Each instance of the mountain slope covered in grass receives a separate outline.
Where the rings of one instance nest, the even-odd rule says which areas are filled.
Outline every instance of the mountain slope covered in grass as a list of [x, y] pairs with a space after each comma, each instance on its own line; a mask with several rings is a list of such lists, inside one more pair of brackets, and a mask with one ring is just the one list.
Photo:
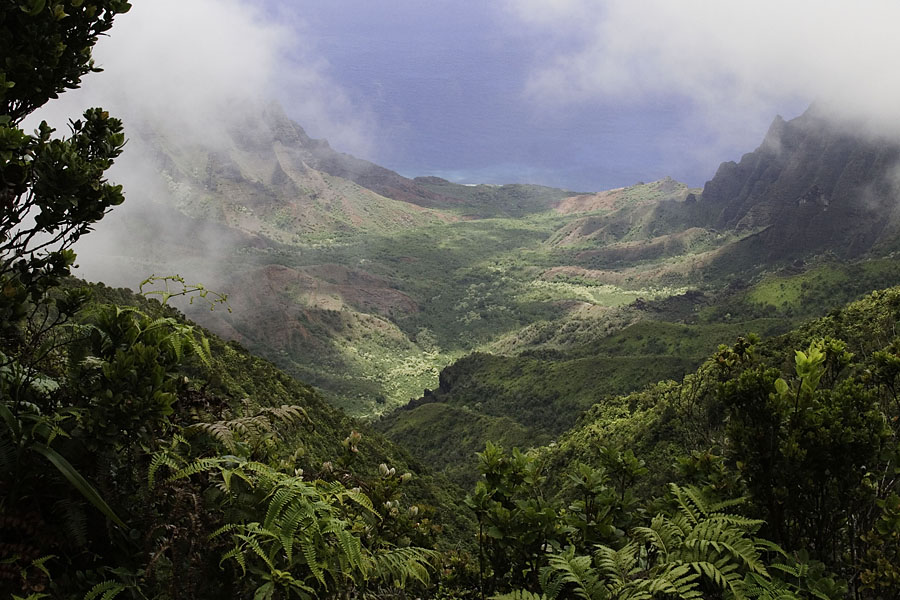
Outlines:
[[[153, 207], [95, 272], [120, 285], [135, 286], [134, 273], [192, 272], [209, 286], [229, 294], [237, 311], [213, 315], [186, 307], [192, 318], [257, 352], [319, 388], [328, 400], [358, 416], [382, 415], [439, 386], [439, 371], [470, 352], [485, 351], [514, 356], [528, 350], [563, 352], [555, 360], [583, 358], [588, 347], [638, 321], [687, 323], [698, 340], [712, 339], [700, 330], [721, 325], [740, 330], [739, 320], [780, 319], [783, 330], [794, 316], [813, 315], [795, 293], [787, 303], [771, 285], [797, 286], [811, 269], [808, 286], [831, 266], [853, 259], [859, 264], [892, 251], [892, 147], [825, 120], [813, 110], [790, 122], [776, 121], [761, 147], [737, 164], [725, 163], [701, 193], [669, 178], [596, 193], [576, 193], [531, 185], [460, 185], [435, 177], [406, 178], [333, 150], [325, 141], [312, 139], [273, 105], [201, 144], [178, 144], [152, 129], [138, 131], [139, 143], [153, 149], [163, 178], [160, 213], [193, 215], [174, 226], [153, 226]], [[828, 280], [820, 290], [854, 289], [841, 302], [898, 280], [890, 268], [865, 267], [867, 282], [843, 287]], [[653, 334], [638, 355], [682, 351]], [[676, 307], [679, 297], [705, 298], [686, 313]], [[615, 360], [619, 351], [613, 347], [597, 354]], [[759, 324], [759, 332], [774, 331], [778, 324]], [[678, 357], [695, 361], [700, 354]]]
[[[775, 335], [874, 290], [898, 283], [900, 272], [892, 253], [895, 236], [897, 146], [828, 120], [812, 109], [791, 123], [777, 118], [760, 148], [744, 156], [739, 164], [725, 162], [701, 193], [669, 180], [591, 195], [575, 195], [557, 202], [554, 211], [575, 214], [543, 242], [556, 264], [543, 269], [540, 276], [547, 284], [585, 292], [561, 313], [499, 338], [483, 348], [497, 355], [473, 354], [443, 370], [437, 388], [380, 421], [378, 427], [454, 473], [470, 473], [475, 461], [470, 452], [489, 438], [473, 439], [471, 422], [510, 421], [530, 432], [537, 446], [573, 424], [581, 412], [607, 397], [666, 379], [679, 381], [720, 344], [747, 334]], [[643, 288], [638, 297], [618, 306], [603, 302], [603, 289]], [[457, 436], [433, 433], [445, 427], [444, 420], [460, 428]], [[470, 449], [464, 464], [459, 462], [459, 439]], [[467, 419], [451, 418], [452, 411], [466, 411]]]

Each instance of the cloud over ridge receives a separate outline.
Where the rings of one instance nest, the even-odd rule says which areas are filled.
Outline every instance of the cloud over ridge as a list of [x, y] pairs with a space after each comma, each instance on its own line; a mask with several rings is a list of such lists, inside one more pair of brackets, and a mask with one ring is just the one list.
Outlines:
[[275, 10], [264, 3], [233, 0], [154, 0], [134, 3], [131, 12], [119, 16], [109, 36], [101, 39], [94, 50], [95, 61], [105, 72], [85, 76], [82, 89], [66, 93], [39, 115], [60, 125], [89, 106], [102, 105], [126, 121], [164, 124], [186, 136], [210, 136], [233, 121], [240, 122], [242, 111], [253, 110], [257, 104], [281, 99], [290, 115], [303, 123], [314, 135], [327, 136], [336, 146], [363, 153], [369, 150], [372, 126], [366, 110], [354, 104], [328, 73], [328, 65], [305, 42], [300, 7], [292, 4]]
[[562, 0], [548, 3], [537, 0], [507, 0], [507, 8], [527, 29], [563, 43], [563, 50], [551, 50], [536, 64], [526, 91], [535, 101], [548, 105], [590, 102], [648, 101], [675, 94], [693, 104], [696, 110], [717, 122], [747, 114], [774, 116], [775, 107], [788, 102], [816, 103], [838, 117], [866, 122], [879, 132], [886, 128], [900, 136], [900, 72], [893, 63], [900, 52], [900, 38], [896, 34], [896, 23], [900, 22], [900, 4], [886, 0], [870, 0], [852, 3], [835, 0], [760, 0], [753, 2], [698, 0], [641, 0]]

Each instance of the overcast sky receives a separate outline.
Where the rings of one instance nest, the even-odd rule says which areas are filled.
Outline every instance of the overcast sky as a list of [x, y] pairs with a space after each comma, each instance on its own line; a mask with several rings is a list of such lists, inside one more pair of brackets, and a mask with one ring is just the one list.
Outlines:
[[863, 119], [877, 131], [900, 134], [900, 72], [893, 63], [900, 54], [900, 37], [892, 30], [900, 20], [900, 3], [886, 1], [760, 0], [753, 2], [718, 0], [504, 0], [485, 2], [454, 0], [316, 0], [289, 2], [270, 0], [136, 0], [134, 10], [121, 18], [95, 54], [107, 72], [87, 78], [84, 91], [57, 107], [68, 114], [79, 104], [102, 104], [131, 117], [175, 120], [187, 135], [211, 135], [226, 118], [239, 118], [241, 101], [276, 98], [313, 137], [327, 137], [335, 148], [367, 158], [409, 176], [435, 174], [463, 182], [537, 182], [586, 192], [669, 176], [700, 186], [723, 160], [735, 160], [758, 145], [775, 114], [793, 118], [814, 101], [845, 118]]

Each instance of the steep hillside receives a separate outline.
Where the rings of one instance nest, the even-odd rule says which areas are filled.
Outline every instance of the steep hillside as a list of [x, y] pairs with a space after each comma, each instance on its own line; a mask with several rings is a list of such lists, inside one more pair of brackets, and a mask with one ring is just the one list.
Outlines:
[[[225, 340], [209, 332], [204, 332], [210, 346], [209, 365], [194, 359], [184, 366], [185, 383], [181, 410], [195, 420], [213, 419], [244, 415], [249, 411], [285, 405], [298, 405], [305, 411], [306, 423], [280, 432], [286, 441], [278, 447], [281, 453], [293, 453], [298, 466], [310, 472], [320, 472], [323, 463], [336, 460], [347, 453], [343, 441], [354, 431], [361, 433], [352, 469], [364, 477], [376, 474], [380, 463], [387, 463], [402, 471], [409, 470], [416, 474], [416, 481], [409, 489], [415, 500], [434, 505], [455, 501], [452, 495], [460, 493], [441, 478], [433, 479], [431, 465], [385, 438], [365, 423], [353, 419], [330, 404], [310, 385], [289, 375], [271, 363], [252, 354], [238, 342]], [[184, 317], [177, 311], [124, 289], [108, 287], [101, 283], [90, 285], [95, 304], [110, 303], [122, 306], [136, 306], [154, 316], [169, 316], [183, 322]], [[448, 527], [452, 530], [462, 526], [456, 511], [446, 511]], [[221, 305], [212, 314], [228, 313]], [[75, 286], [80, 282], [68, 282], [67, 287]], [[93, 309], [89, 307], [84, 312], [89, 316]]]
[[900, 144], [864, 134], [851, 123], [836, 122], [821, 115], [814, 106], [801, 116], [788, 122], [776, 117], [759, 149], [743, 157], [739, 163], [727, 162], [721, 165], [714, 178], [706, 184], [694, 208], [698, 224], [716, 229], [759, 232], [742, 252], [753, 252], [757, 260], [762, 262], [816, 253], [828, 250], [845, 257], [858, 256], [874, 248], [895, 248], [897, 243], [898, 203], [897, 174]]
[[[332, 459], [343, 452], [341, 441], [354, 429], [364, 432], [361, 457], [370, 470], [386, 460], [405, 464], [415, 462], [400, 449], [383, 439], [364, 425], [349, 418], [339, 410], [331, 406], [310, 386], [288, 375], [269, 362], [252, 355], [238, 342], [225, 340], [209, 332], [203, 332], [210, 344], [209, 365], [195, 359], [184, 366], [190, 399], [196, 405], [192, 407], [198, 417], [218, 416], [217, 410], [240, 412], [242, 403], [262, 407], [295, 404], [303, 406], [313, 426], [307, 430], [295, 430], [297, 444], [304, 446], [303, 465], [312, 468], [319, 462]], [[149, 300], [126, 289], [108, 287], [100, 283], [90, 285], [93, 303], [82, 311], [89, 319], [96, 305], [107, 304], [136, 307], [156, 317], [167, 316], [184, 322], [184, 316], [170, 307], [161, 306], [156, 300]], [[74, 288], [83, 282], [66, 282], [66, 288]], [[212, 311], [216, 313], [227, 311], [221, 306]]]
[[331, 149], [327, 141], [310, 139], [301, 127], [288, 119], [277, 105], [270, 105], [265, 110], [247, 113], [240, 123], [218, 131], [215, 136], [188, 141], [182, 136], [144, 123], [136, 140], [155, 163], [155, 169], [163, 176], [175, 206], [187, 215], [212, 220], [284, 243], [308, 242], [315, 238], [332, 239], [352, 233], [391, 231], [433, 223], [455, 221], [454, 215], [422, 207], [455, 203], [453, 199], [441, 197], [390, 171]]
[[427, 188], [417, 181], [406, 178], [395, 172], [375, 164], [332, 149], [326, 140], [317, 140], [309, 138], [301, 126], [287, 117], [279, 104], [270, 104], [261, 112], [263, 131], [271, 133], [274, 140], [295, 152], [297, 157], [312, 168], [332, 176], [348, 180], [385, 197], [426, 207], [454, 207], [458, 202], [455, 196], [443, 194]]
[[[877, 258], [898, 244], [895, 227], [898, 203], [894, 180], [900, 154], [900, 145], [878, 141], [810, 111], [789, 123], [777, 118], [760, 148], [736, 163], [724, 163], [701, 194], [669, 179], [618, 190], [566, 197], [552, 207], [569, 218], [544, 242], [554, 260], [539, 275], [545, 282], [593, 290], [554, 319], [532, 324], [486, 347], [498, 355], [471, 355], [442, 371], [439, 387], [379, 422], [379, 427], [453, 473], [471, 472], [471, 453], [464, 469], [456, 462], [460, 443], [474, 453], [480, 443], [472, 434], [438, 435], [437, 414], [451, 426], [470, 427], [478, 420], [508, 420], [531, 433], [534, 445], [556, 436], [584, 410], [615, 390], [636, 389], [661, 379], [681, 379], [720, 344], [752, 332], [769, 336], [784, 332], [804, 318], [816, 317], [871, 290], [897, 284], [900, 273], [893, 260]], [[599, 301], [605, 285], [641, 290], [628, 307]], [[466, 419], [446, 416], [466, 411]]]
[[[736, 382], [741, 373], [756, 370], [778, 369], [786, 379], [801, 376], [794, 371], [800, 363], [795, 351], [807, 352], [811, 341], [818, 339], [836, 339], [846, 343], [846, 349], [859, 364], [854, 369], [836, 370], [822, 381], [822, 385], [832, 385], [842, 376], [859, 376], [868, 382], [872, 393], [885, 392], [889, 395], [887, 412], [896, 414], [900, 408], [892, 391], [894, 373], [889, 366], [897, 351], [897, 327], [900, 322], [900, 287], [870, 293], [862, 299], [831, 311], [828, 315], [805, 322], [783, 334], [754, 341], [750, 338], [721, 339], [724, 345], [695, 371], [675, 381], [662, 381], [632, 394], [606, 397], [580, 417], [576, 426], [559, 438], [552, 447], [541, 449], [552, 466], [550, 471], [561, 472], [579, 462], [593, 463], [599, 460], [600, 450], [605, 444], [630, 449], [652, 466], [657, 483], [673, 478], [679, 467], [674, 457], [688, 451], [704, 452], [711, 448], [727, 448], [725, 410], [722, 398], [730, 391], [720, 386], [723, 380], [730, 379]], [[732, 354], [731, 344], [738, 353], [742, 345], [753, 350], [739, 359]]]
[[[235, 312], [215, 315], [192, 309], [190, 316], [220, 334], [236, 340], [320, 388], [329, 400], [358, 416], [380, 415], [438, 386], [438, 371], [471, 351], [486, 350], [514, 356], [524, 351], [561, 353], [554, 360], [582, 359], [595, 342], [636, 321], [690, 321], [698, 315], [639, 310], [641, 304], [700, 290], [706, 296], [702, 328], [766, 317], [788, 321], [804, 312], [793, 302], [768, 302], [780, 274], [767, 271], [789, 268], [802, 272], [828, 261], [814, 256], [830, 250], [843, 259], [869, 249], [883, 254], [894, 246], [890, 168], [897, 153], [891, 145], [868, 141], [810, 113], [787, 124], [777, 120], [762, 146], [737, 164], [724, 164], [702, 193], [669, 178], [589, 195], [530, 185], [458, 185], [436, 177], [407, 178], [334, 150], [323, 140], [314, 140], [273, 105], [200, 142], [184, 143], [153, 129], [138, 131], [137, 143], [153, 149], [153, 163], [163, 178], [159, 202], [120, 227], [113, 249], [102, 252], [102, 268], [90, 270], [90, 276], [130, 287], [151, 273], [184, 273], [230, 295]], [[881, 286], [896, 282], [883, 270], [869, 278]], [[758, 287], [752, 298], [732, 288], [736, 284]], [[665, 334], [659, 348], [680, 353]], [[855, 290], [839, 297], [846, 301], [867, 290]], [[602, 354], [617, 359], [618, 348]], [[649, 346], [641, 355], [659, 353]]]

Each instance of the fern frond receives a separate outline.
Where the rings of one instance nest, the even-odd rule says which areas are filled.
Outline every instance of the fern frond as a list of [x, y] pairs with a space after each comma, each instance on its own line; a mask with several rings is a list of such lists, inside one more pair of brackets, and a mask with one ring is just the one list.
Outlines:
[[541, 587], [547, 600], [557, 600], [565, 586], [563, 582], [557, 578], [553, 577], [553, 570], [545, 567], [540, 574], [540, 581]]
[[315, 513], [308, 505], [299, 503], [290, 510], [286, 512], [286, 516], [279, 524], [279, 533], [282, 538], [282, 544], [287, 556], [288, 562], [291, 563], [293, 559], [293, 547], [295, 538], [302, 528], [309, 530], [311, 522], [316, 521]]
[[[152, 321], [144, 327], [145, 331], [149, 331], [155, 329], [175, 325], [176, 323], [173, 319], [166, 317], [161, 317]], [[138, 312], [137, 310], [134, 312]]]
[[708, 559], [714, 553], [726, 553], [751, 571], [768, 576], [765, 566], [753, 541], [745, 537], [740, 530], [724, 527], [721, 521], [707, 520], [702, 522], [695, 528], [684, 542], [685, 547], [696, 550], [698, 557]]
[[243, 528], [243, 525], [236, 523], [227, 523], [214, 531], [208, 535], [208, 539], [213, 539], [227, 533]]
[[122, 592], [126, 590], [125, 586], [118, 582], [107, 580], [97, 584], [86, 593], [83, 600], [111, 600], [117, 596]]
[[597, 567], [611, 582], [614, 587], [622, 585], [631, 579], [632, 575], [638, 571], [637, 564], [638, 546], [632, 542], [617, 551], [605, 546], [597, 546], [594, 557]]
[[377, 578], [392, 583], [399, 583], [400, 587], [405, 587], [407, 581], [412, 579], [426, 585], [430, 582], [429, 569], [433, 568], [433, 562], [439, 559], [441, 554], [435, 551], [417, 547], [402, 547], [388, 550], [376, 551], [370, 558], [373, 570]]
[[[304, 408], [297, 405], [282, 405], [278, 407], [265, 407], [257, 410], [256, 414], [248, 415], [242, 415], [230, 420], [222, 420], [210, 423], [195, 423], [188, 428], [189, 432], [203, 433], [209, 436], [222, 445], [232, 454], [237, 453], [239, 442], [245, 442], [252, 446], [258, 445], [266, 437], [277, 433], [275, 429], [276, 424], [292, 425], [301, 421], [311, 422]], [[244, 410], [249, 410], [253, 406], [247, 403]]]
[[219, 567], [229, 559], [235, 560], [241, 568], [242, 572], [242, 575], [246, 575], [246, 561], [244, 553], [241, 547], [236, 546], [221, 556]]
[[268, 507], [266, 515], [263, 522], [263, 528], [270, 529], [274, 526], [275, 521], [281, 514], [283, 509], [288, 505], [296, 501], [296, 491], [290, 487], [280, 487], [273, 492]]
[[566, 551], [560, 554], [549, 555], [548, 568], [551, 573], [548, 578], [554, 591], [565, 589], [566, 597], [577, 597], [586, 600], [592, 600], [598, 593], [602, 585], [597, 570], [592, 567], [590, 556], [575, 556], [575, 547], [570, 547]]
[[345, 489], [341, 495], [344, 496], [373, 514], [378, 514], [374, 507], [370, 498], [364, 493], [350, 489]]
[[362, 569], [362, 546], [359, 538], [353, 535], [345, 529], [341, 529], [336, 534], [338, 545], [346, 559], [352, 569]]
[[286, 405], [284, 404], [278, 407], [265, 407], [260, 410], [260, 414], [273, 418], [285, 424], [293, 424], [299, 421], [310, 421], [308, 414], [304, 408], [298, 405]]
[[[748, 573], [745, 577], [742, 583], [742, 591], [746, 597], [761, 600], [800, 600], [800, 597], [793, 593], [786, 582], [776, 579], [769, 580], [757, 574], [752, 573]], [[826, 595], [825, 600], [830, 600]]]
[[171, 471], [176, 471], [179, 465], [171, 455], [167, 452], [166, 451], [154, 453], [154, 454], [148, 469], [148, 474], [147, 479], [149, 488], [154, 488], [156, 474], [159, 469], [164, 466], [168, 467]]
[[[28, 569], [36, 569], [42, 573], [50, 580], [51, 575], [45, 564], [49, 561], [57, 557], [57, 555], [50, 554], [39, 557], [32, 560], [29, 565]], [[22, 570], [22, 575], [23, 579], [27, 577], [26, 570]]]
[[319, 563], [315, 546], [312, 544], [304, 544], [302, 548], [305, 560], [308, 567], [314, 576], [320, 583], [325, 584], [324, 571]]
[[209, 343], [205, 336], [200, 336], [199, 340], [191, 333], [181, 339], [186, 340], [192, 351], [206, 367], [211, 367], [211, 353]]
[[710, 514], [716, 514], [721, 513], [726, 509], [745, 504], [749, 498], [743, 497], [738, 497], [736, 498], [731, 498], [712, 503], [708, 506]]
[[271, 557], [264, 550], [258, 540], [254, 536], [243, 534], [237, 534], [236, 537], [244, 542], [245, 545], [250, 549], [272, 570], [276, 569], [275, 565]]
[[662, 562], [668, 562], [670, 553], [677, 545], [681, 543], [684, 537], [684, 531], [669, 520], [663, 515], [659, 514], [652, 519], [650, 527], [636, 527], [633, 532], [635, 537], [647, 543], [659, 553]]
[[88, 545], [89, 532], [87, 522], [87, 516], [82, 503], [73, 500], [69, 498], [63, 498], [54, 503], [54, 513], [61, 514], [65, 517], [62, 524], [68, 539], [72, 541], [78, 546], [83, 548]]
[[662, 572], [647, 581], [646, 589], [652, 597], [660, 594], [673, 595], [685, 600], [702, 597], [702, 591], [698, 589], [699, 574], [692, 570], [690, 565], [671, 565]]
[[689, 566], [693, 569], [700, 575], [706, 578], [722, 590], [729, 590], [733, 595], [736, 600], [742, 600], [744, 597], [740, 586], [741, 578], [736, 566], [730, 562], [720, 560], [714, 563], [707, 561], [700, 561], [689, 563]]
[[722, 513], [709, 516], [708, 521], [722, 524], [737, 527], [746, 532], [755, 532], [766, 522], [762, 520], [749, 518], [738, 515]]
[[242, 466], [247, 470], [255, 473], [261, 477], [265, 482], [272, 483], [282, 482], [285, 478], [284, 474], [268, 465], [255, 461], [248, 461]]
[[677, 503], [679, 510], [683, 516], [695, 526], [699, 523], [701, 518], [710, 514], [707, 509], [705, 500], [699, 490], [690, 486], [683, 488], [674, 483], [670, 483], [669, 487]]
[[209, 436], [222, 445], [231, 453], [236, 453], [236, 446], [233, 432], [226, 421], [219, 421], [211, 423], [196, 423], [187, 428], [187, 432], [199, 432], [204, 433]]
[[216, 467], [229, 461], [224, 457], [209, 457], [198, 459], [184, 467], [169, 477], [166, 481], [175, 481], [181, 479], [187, 478], [199, 473], [211, 470]]
[[808, 570], [808, 565], [804, 563], [798, 563], [794, 565], [790, 565], [781, 563], [774, 563], [769, 566], [771, 568], [786, 574], [794, 578], [798, 579], [805, 576]]
[[522, 590], [515, 591], [500, 595], [495, 595], [490, 597], [490, 600], [554, 600], [555, 597], [550, 597], [546, 595], [541, 595]]

